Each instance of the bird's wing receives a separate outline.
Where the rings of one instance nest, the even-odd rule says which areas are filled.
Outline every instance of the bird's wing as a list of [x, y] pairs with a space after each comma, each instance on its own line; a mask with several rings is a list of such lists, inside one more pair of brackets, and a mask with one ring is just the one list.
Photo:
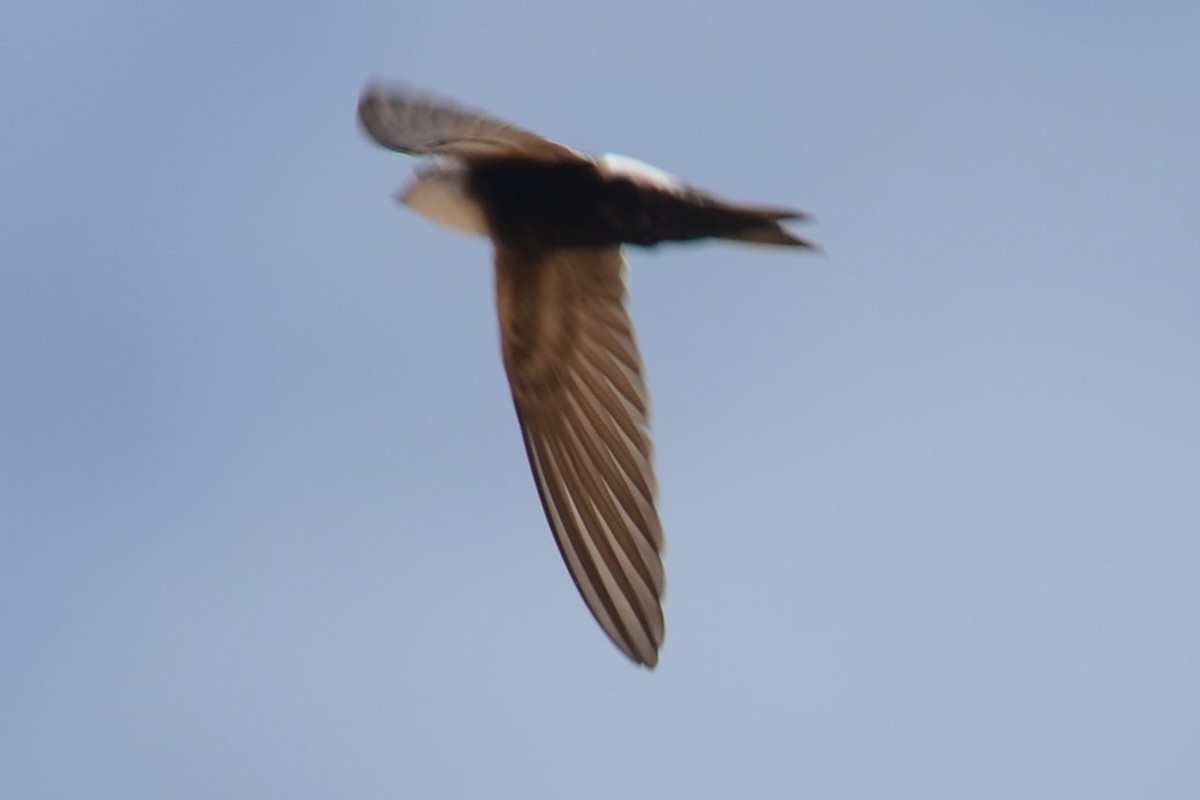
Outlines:
[[530, 255], [497, 244], [496, 277], [503, 357], [533, 474], [550, 527], [572, 578], [597, 621], [618, 647], [635, 662], [654, 667], [665, 630], [661, 606], [664, 576], [660, 553], [664, 541], [654, 502], [656, 490], [648, 425], [648, 397], [630, 319], [625, 309], [624, 261], [619, 248], [573, 249]]
[[454, 156], [466, 159], [516, 156], [554, 162], [584, 159], [582, 155], [569, 148], [475, 110], [463, 108], [451, 102], [427, 96], [404, 87], [371, 83], [362, 91], [358, 107], [358, 117], [365, 131], [383, 147], [413, 155]]

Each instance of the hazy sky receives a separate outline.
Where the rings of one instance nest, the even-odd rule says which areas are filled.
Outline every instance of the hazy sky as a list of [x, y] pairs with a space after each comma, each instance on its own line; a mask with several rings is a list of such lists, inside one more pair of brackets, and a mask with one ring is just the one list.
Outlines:
[[[1200, 798], [1200, 4], [1188, 2], [560, 2], [177, 3], [16, 1], [0, 26], [0, 797], [18, 800], [249, 798]], [[369, 144], [353, 123], [358, 91], [370, 76], [394, 77], [459, 99], [584, 150], [632, 154], [722, 196], [807, 208], [826, 256], [716, 243], [632, 252], [631, 301], [650, 380], [668, 574], [666, 643], [657, 672], [632, 667], [606, 639], [577, 597], [541, 514], [499, 361], [488, 244], [434, 228], [390, 199], [415, 162]]]

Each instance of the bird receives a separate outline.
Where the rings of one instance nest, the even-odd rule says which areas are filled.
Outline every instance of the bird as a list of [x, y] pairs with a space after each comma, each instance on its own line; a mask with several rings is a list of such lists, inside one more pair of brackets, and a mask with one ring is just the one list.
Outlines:
[[624, 246], [715, 239], [815, 250], [815, 244], [788, 231], [780, 222], [807, 220], [807, 214], [787, 208], [736, 204], [700, 190], [635, 159], [614, 155], [590, 156], [482, 112], [396, 82], [373, 80], [360, 93], [356, 116], [363, 131], [381, 147], [430, 160], [415, 169], [415, 177], [396, 197], [413, 211], [450, 230], [490, 238], [494, 248], [494, 276], [502, 358], [529, 463], [546, 520], [572, 580], [597, 623], [621, 652], [636, 664], [654, 670], [664, 638], [663, 530], [656, 506], [657, 489], [649, 424], [649, 401], [642, 362], [626, 303]]

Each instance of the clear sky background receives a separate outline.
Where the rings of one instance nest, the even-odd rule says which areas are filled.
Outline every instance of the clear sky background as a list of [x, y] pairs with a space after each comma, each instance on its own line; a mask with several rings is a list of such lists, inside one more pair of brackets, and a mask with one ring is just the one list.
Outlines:
[[[0, 797], [99, 798], [1176, 798], [1200, 798], [1200, 4], [1193, 2], [615, 2], [97, 3], [16, 0], [0, 27]], [[528, 471], [498, 354], [488, 244], [436, 228], [392, 202], [414, 162], [369, 144], [353, 123], [358, 90], [370, 76], [400, 77], [588, 151], [628, 153], [724, 196], [810, 209], [825, 256], [717, 243], [632, 252], [631, 301], [651, 385], [668, 572], [666, 645], [655, 673], [632, 667], [594, 625], [558, 558]]]

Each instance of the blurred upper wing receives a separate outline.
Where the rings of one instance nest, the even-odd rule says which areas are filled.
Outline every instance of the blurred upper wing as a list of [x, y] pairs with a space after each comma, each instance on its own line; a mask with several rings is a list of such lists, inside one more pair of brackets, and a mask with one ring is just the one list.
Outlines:
[[631, 323], [624, 307], [623, 260], [619, 248], [558, 250], [534, 256], [496, 245], [497, 298], [504, 360], [529, 459], [546, 516], [574, 582], [599, 624], [625, 654], [636, 662], [654, 667], [665, 630], [660, 603], [665, 579], [661, 559], [662, 531], [654, 503], [656, 487], [651, 463], [652, 451], [648, 430], [648, 399]]
[[477, 111], [460, 107], [448, 101], [426, 96], [403, 87], [369, 83], [361, 94], [358, 109], [359, 120], [369, 135], [383, 147], [414, 155], [447, 155], [465, 158], [511, 157], [516, 156], [549, 161], [579, 160], [583, 157], [571, 149]]

